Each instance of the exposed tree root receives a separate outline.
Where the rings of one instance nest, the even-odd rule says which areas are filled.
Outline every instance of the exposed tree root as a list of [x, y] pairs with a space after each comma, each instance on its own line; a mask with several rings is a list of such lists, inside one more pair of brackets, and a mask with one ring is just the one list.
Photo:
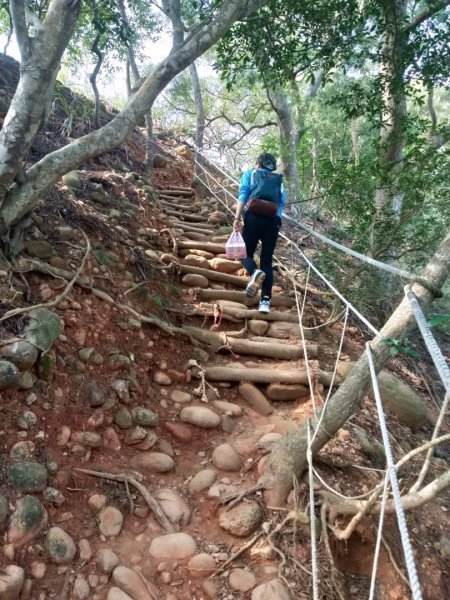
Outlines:
[[233, 562], [237, 558], [246, 550], [255, 544], [256, 541], [263, 535], [263, 531], [260, 531], [249, 541], [245, 544], [228, 559], [215, 571], [208, 578], [211, 579], [225, 570], [227, 566]]

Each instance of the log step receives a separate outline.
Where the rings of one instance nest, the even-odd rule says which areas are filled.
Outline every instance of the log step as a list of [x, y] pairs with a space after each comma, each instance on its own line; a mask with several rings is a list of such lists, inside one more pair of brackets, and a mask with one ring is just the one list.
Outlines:
[[204, 250], [216, 254], [220, 254], [225, 253], [225, 245], [219, 244], [215, 244], [208, 242], [204, 243], [188, 242], [180, 242], [179, 248], [191, 249]]
[[[230, 300], [232, 301], [239, 302], [248, 306], [253, 306], [259, 303], [260, 299], [259, 295], [252, 298], [249, 298], [244, 292], [231, 290], [219, 290], [203, 289], [198, 291], [198, 296], [201, 300], [210, 301]], [[286, 296], [274, 295], [271, 301], [273, 307], [283, 307], [292, 308], [295, 304], [295, 299]]]
[[[275, 383], [298, 384], [308, 385], [308, 376], [306, 370], [292, 369], [265, 369], [238, 367], [221, 366], [207, 367], [204, 371], [206, 379], [210, 381], [217, 381], [234, 382], [249, 381], [255, 383], [263, 383], [268, 384]], [[332, 380], [332, 373], [320, 370], [316, 372], [320, 383], [324, 385], [329, 386]], [[337, 385], [342, 379], [336, 378], [334, 384]]]
[[[257, 310], [247, 309], [242, 309], [227, 307], [226, 306], [222, 308], [224, 316], [229, 316], [239, 320], [253, 319], [271, 321], [281, 321], [287, 323], [293, 323], [298, 324], [298, 315], [286, 312], [272, 311], [268, 313], [262, 313]], [[208, 305], [202, 304], [202, 309], [209, 309], [213, 312], [213, 305]], [[209, 275], [212, 271], [205, 270]]]
[[158, 194], [163, 194], [169, 196], [180, 196], [182, 197], [191, 196], [195, 195], [192, 189], [190, 190], [186, 188], [177, 188], [173, 189], [157, 189]]
[[173, 216], [190, 221], [207, 222], [208, 218], [208, 217], [201, 215], [184, 214], [184, 213], [177, 211], [169, 209], [168, 209], [163, 212], [169, 216]]
[[188, 212], [195, 213], [199, 212], [201, 209], [200, 207], [193, 204], [191, 205], [185, 205], [187, 206], [174, 204], [163, 200], [159, 200], [161, 205], [164, 209], [167, 208], [177, 210], [184, 212]]

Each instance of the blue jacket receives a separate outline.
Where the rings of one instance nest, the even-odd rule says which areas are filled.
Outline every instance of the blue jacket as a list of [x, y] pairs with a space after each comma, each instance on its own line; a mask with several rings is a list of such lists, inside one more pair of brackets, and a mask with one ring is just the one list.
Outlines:
[[[252, 187], [251, 184], [251, 179], [254, 169], [251, 169], [242, 174], [240, 181], [240, 185], [238, 198], [238, 202], [246, 203], [251, 196]], [[277, 216], [281, 217], [286, 200], [286, 194], [285, 189], [282, 183], [281, 190], [281, 199], [277, 213]]]

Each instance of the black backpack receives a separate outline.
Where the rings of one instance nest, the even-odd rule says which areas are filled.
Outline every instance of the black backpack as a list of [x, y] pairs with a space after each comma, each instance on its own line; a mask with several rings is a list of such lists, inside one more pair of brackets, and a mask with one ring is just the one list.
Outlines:
[[251, 192], [250, 197], [262, 199], [279, 204], [281, 200], [281, 187], [283, 178], [282, 174], [276, 173], [263, 169], [255, 169], [252, 174], [251, 179]]

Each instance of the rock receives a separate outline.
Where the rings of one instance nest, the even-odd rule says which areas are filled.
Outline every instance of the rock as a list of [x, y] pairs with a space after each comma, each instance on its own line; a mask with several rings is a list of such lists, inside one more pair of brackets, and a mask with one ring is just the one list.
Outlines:
[[211, 213], [208, 218], [208, 223], [216, 225], [224, 225], [228, 224], [229, 220], [229, 216], [224, 213], [220, 211], [216, 210]]
[[52, 562], [59, 564], [66, 564], [72, 561], [76, 554], [76, 547], [74, 542], [70, 535], [68, 534], [62, 529], [58, 527], [51, 527], [47, 533], [44, 545]]
[[113, 427], [109, 427], [103, 432], [102, 442], [102, 446], [106, 449], [117, 451], [121, 450], [121, 443], [119, 438], [116, 432]]
[[212, 469], [205, 469], [198, 472], [192, 479], [189, 483], [189, 490], [190, 494], [195, 495], [207, 489], [216, 481], [217, 477], [217, 473]]
[[34, 385], [36, 381], [36, 376], [35, 378], [34, 374], [29, 371], [23, 371], [21, 374], [20, 379], [18, 383], [18, 389], [23, 390], [27, 390], [31, 389]]
[[123, 429], [127, 429], [131, 428], [133, 424], [133, 420], [131, 415], [129, 411], [124, 407], [120, 407], [116, 412], [114, 416], [114, 422], [119, 428]]
[[19, 340], [8, 345], [0, 346], [0, 355], [8, 361], [13, 363], [20, 371], [25, 371], [31, 368], [35, 363], [38, 357], [38, 351], [35, 346], [34, 346], [25, 340]]
[[9, 525], [7, 538], [9, 543], [19, 546], [35, 538], [47, 524], [48, 517], [45, 509], [39, 499], [34, 496], [25, 496], [17, 500], [15, 510], [11, 517]]
[[82, 574], [79, 573], [76, 578], [73, 586], [72, 593], [74, 598], [80, 600], [87, 600], [90, 596], [90, 588], [88, 583]]
[[33, 561], [30, 566], [30, 572], [33, 578], [40, 580], [44, 578], [47, 568], [46, 564], [44, 562], [40, 561]]
[[11, 362], [4, 360], [0, 360], [0, 390], [8, 389], [15, 387], [19, 385], [21, 375], [19, 369]]
[[217, 598], [218, 588], [219, 590], [219, 585], [216, 581], [206, 580], [202, 582], [202, 588], [203, 590], [210, 600], [214, 600]]
[[100, 512], [105, 505], [107, 501], [107, 499], [106, 495], [102, 494], [95, 494], [91, 496], [90, 496], [88, 500], [88, 505], [92, 512], [96, 513]]
[[[301, 339], [301, 334], [299, 325], [297, 324], [279, 321], [280, 322], [271, 322], [268, 329], [267, 334], [268, 337], [279, 339], [283, 339], [294, 338]], [[312, 339], [312, 333], [310, 330], [304, 329], [304, 337], [308, 340]]]
[[283, 582], [279, 579], [274, 579], [259, 586], [254, 589], [252, 593], [251, 600], [291, 600], [291, 596], [288, 590]]
[[26, 411], [21, 415], [19, 416], [17, 420], [18, 426], [22, 429], [26, 430], [30, 429], [36, 425], [37, 423], [37, 418], [35, 414], [31, 411]]
[[147, 430], [140, 426], [136, 426], [133, 428], [128, 430], [125, 435], [124, 442], [127, 445], [133, 445], [137, 444], [141, 442], [146, 438], [147, 434]]
[[143, 469], [141, 470], [152, 473], [164, 473], [174, 469], [175, 464], [172, 458], [164, 453], [156, 452], [143, 452], [131, 458], [130, 465], [137, 470]]
[[7, 565], [0, 569], [0, 598], [3, 600], [18, 600], [25, 580], [25, 573], [23, 569], [16, 565]]
[[189, 523], [191, 516], [191, 508], [180, 494], [174, 490], [169, 488], [158, 490], [154, 495], [161, 507], [171, 523], [175, 524], [186, 525]]
[[214, 258], [208, 262], [211, 269], [215, 271], [223, 273], [232, 274], [242, 268], [242, 267], [239, 261], [235, 261], [222, 258]]
[[191, 429], [185, 425], [178, 423], [168, 422], [164, 422], [163, 425], [164, 429], [173, 435], [174, 438], [180, 441], [187, 443], [191, 441], [193, 435]]
[[207, 352], [201, 348], [195, 347], [190, 350], [190, 357], [195, 360], [200, 364], [204, 364], [208, 362], [210, 357], [209, 356], [208, 352]]
[[119, 588], [115, 587], [112, 587], [108, 592], [107, 596], [107, 600], [134, 600], [133, 598]]
[[101, 510], [98, 516], [98, 524], [100, 533], [101, 533], [107, 537], [118, 536], [122, 528], [123, 522], [123, 516], [121, 512], [116, 508], [111, 506], [107, 506]]
[[229, 579], [229, 584], [231, 589], [240, 592], [244, 593], [254, 588], [256, 584], [256, 577], [252, 573], [241, 568], [235, 568], [230, 572]]
[[43, 308], [31, 310], [28, 314], [30, 320], [24, 328], [24, 336], [28, 341], [42, 351], [47, 351], [62, 332], [61, 322], [58, 316], [50, 310]]
[[89, 447], [94, 448], [100, 448], [102, 440], [100, 434], [93, 432], [85, 431], [73, 432], [71, 436], [71, 441], [78, 444]]
[[67, 426], [62, 426], [59, 433], [57, 437], [57, 445], [62, 447], [66, 445], [71, 435], [71, 431], [69, 427]]
[[143, 407], [135, 407], [131, 412], [132, 417], [134, 424], [139, 425], [145, 427], [154, 427], [158, 424], [159, 420], [159, 416], [154, 412], [150, 410]]
[[117, 565], [119, 564], [120, 560], [118, 556], [110, 549], [101, 549], [97, 551], [96, 559], [96, 563], [103, 572], [108, 574], [112, 572]]
[[259, 414], [263, 416], [267, 416], [273, 413], [273, 408], [269, 402], [264, 395], [257, 387], [250, 383], [241, 383], [238, 388], [240, 396], [250, 405], [253, 410]]
[[115, 354], [108, 357], [108, 365], [109, 369], [113, 371], [117, 371], [122, 369], [129, 370], [131, 365], [131, 361], [129, 357], [121, 354]]
[[257, 319], [251, 319], [249, 322], [249, 329], [254, 335], [259, 336], [264, 336], [267, 332], [269, 328], [269, 323], [266, 321], [261, 320]]
[[192, 398], [190, 394], [189, 393], [178, 390], [174, 390], [171, 394], [171, 400], [176, 403], [182, 404], [186, 404], [191, 402]]
[[215, 448], [212, 455], [212, 462], [214, 466], [222, 470], [229, 471], [238, 471], [242, 468], [243, 464], [242, 458], [234, 448], [229, 444], [222, 444]]
[[0, 526], [1, 526], [8, 516], [9, 512], [9, 505], [8, 501], [5, 496], [4, 496], [0, 494]]
[[242, 408], [238, 405], [233, 403], [217, 400], [213, 400], [211, 403], [213, 407], [223, 414], [230, 415], [234, 417], [238, 417], [242, 416], [243, 412]]
[[172, 380], [170, 378], [167, 374], [160, 371], [159, 371], [155, 373], [154, 378], [155, 383], [156, 383], [163, 386], [168, 386], [172, 384]]
[[160, 154], [154, 154], [153, 159], [153, 167], [158, 168], [163, 168], [170, 162], [169, 159], [164, 156]]
[[149, 548], [149, 553], [153, 558], [161, 560], [182, 560], [191, 557], [197, 551], [197, 545], [194, 539], [189, 535], [185, 533], [174, 533], [155, 537], [152, 541]]
[[269, 452], [271, 451], [273, 447], [283, 436], [279, 433], [272, 432], [262, 436], [258, 441], [257, 445], [259, 449]]
[[216, 483], [210, 487], [207, 494], [208, 498], [216, 500], [220, 500], [237, 492], [237, 487], [229, 484], [221, 483]]
[[213, 557], [206, 553], [202, 553], [192, 557], [188, 562], [187, 567], [191, 576], [195, 578], [203, 577], [207, 577], [215, 571], [217, 567], [216, 563]]
[[135, 600], [159, 600], [159, 593], [156, 587], [145, 579], [143, 575], [139, 574], [134, 570], [124, 566], [117, 566], [112, 573], [112, 579], [116, 585], [118, 585], [120, 589], [131, 596]]
[[68, 187], [75, 189], [81, 189], [82, 187], [82, 182], [79, 173], [76, 171], [71, 171], [62, 176], [62, 180], [64, 184]]
[[202, 256], [193, 254], [189, 254], [183, 259], [182, 263], [186, 265], [192, 266], [200, 268], [208, 269], [210, 268], [210, 264], [207, 259]]
[[130, 397], [129, 387], [130, 383], [126, 380], [119, 379], [112, 382], [111, 386], [116, 393], [120, 401], [127, 405], [129, 405], [132, 401]]
[[83, 562], [88, 562], [91, 560], [92, 556], [92, 549], [90, 543], [86, 538], [81, 538], [83, 539], [80, 539], [78, 544], [79, 552], [79, 559]]
[[27, 440], [25, 441], [21, 441], [14, 444], [10, 451], [10, 456], [12, 460], [17, 461], [25, 461], [31, 458], [35, 451], [35, 444], [31, 441]]
[[106, 396], [104, 390], [95, 382], [90, 382], [85, 386], [84, 391], [85, 397], [88, 403], [92, 408], [96, 408], [102, 406], [106, 400]]
[[25, 242], [24, 247], [26, 251], [30, 256], [45, 260], [49, 259], [53, 254], [53, 248], [51, 244], [44, 240], [29, 240]]
[[180, 414], [180, 419], [184, 422], [201, 428], [210, 429], [220, 426], [220, 416], [208, 408], [200, 406], [194, 406], [183, 408]]
[[295, 384], [291, 385], [289, 384], [285, 384], [273, 383], [268, 386], [266, 393], [268, 397], [272, 400], [277, 401], [290, 401], [297, 400], [309, 396], [310, 392], [308, 387], [300, 384]]
[[47, 485], [48, 474], [46, 468], [39, 463], [24, 461], [12, 465], [9, 470], [9, 478], [13, 486], [18, 490], [25, 493], [29, 492], [31, 493], [43, 491]]
[[[397, 417], [401, 423], [406, 425], [416, 432], [420, 428], [427, 422], [426, 408], [419, 395], [414, 392], [410, 387], [391, 374], [385, 371], [381, 371], [377, 376], [382, 402], [384, 406], [389, 412]], [[348, 361], [346, 362], [340, 362], [338, 366], [338, 372], [341, 376], [346, 377], [354, 363]], [[372, 392], [368, 395], [373, 398]]]
[[255, 502], [250, 502], [248, 503], [242, 503], [228, 510], [221, 510], [219, 517], [219, 524], [224, 530], [233, 535], [239, 537], [245, 537], [251, 534], [259, 527], [263, 520], [263, 509]]
[[197, 287], [205, 289], [208, 288], [209, 284], [208, 279], [203, 275], [187, 273], [182, 278], [182, 283], [187, 286], [192, 287]]

